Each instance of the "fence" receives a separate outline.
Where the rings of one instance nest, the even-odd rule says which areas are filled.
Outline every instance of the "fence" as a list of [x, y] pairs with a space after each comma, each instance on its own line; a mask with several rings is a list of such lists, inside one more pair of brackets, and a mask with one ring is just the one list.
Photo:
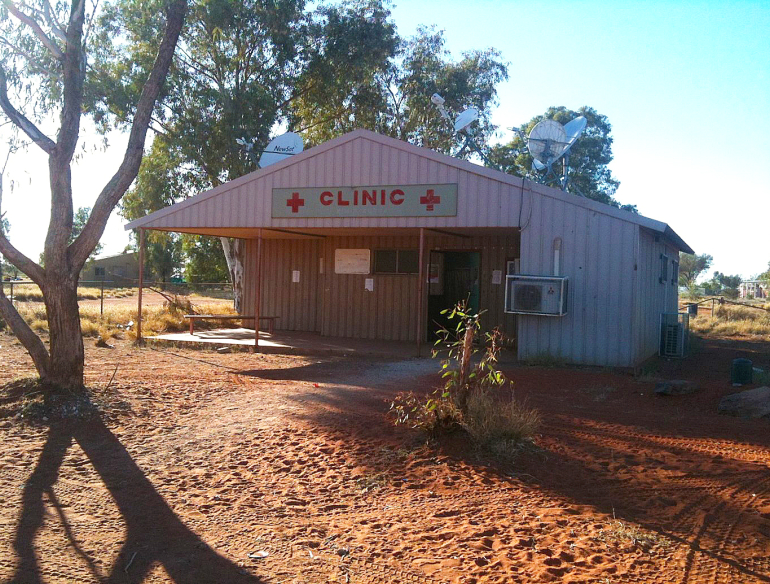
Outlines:
[[[161, 282], [145, 281], [143, 285], [144, 289], [156, 290], [165, 294], [185, 296], [196, 294], [224, 300], [233, 300], [232, 285], [228, 282]], [[99, 288], [99, 294], [94, 299], [100, 300], [100, 313], [103, 314], [104, 308], [104, 299], [112, 297], [111, 291], [118, 289], [132, 289], [138, 287], [138, 282], [127, 278], [122, 278], [114, 280], [80, 280], [78, 286], [80, 288]], [[8, 280], [2, 282], [2, 290], [15, 306], [18, 301], [16, 297], [20, 286], [37, 286], [34, 282], [27, 280]], [[28, 298], [25, 293], [24, 298]]]

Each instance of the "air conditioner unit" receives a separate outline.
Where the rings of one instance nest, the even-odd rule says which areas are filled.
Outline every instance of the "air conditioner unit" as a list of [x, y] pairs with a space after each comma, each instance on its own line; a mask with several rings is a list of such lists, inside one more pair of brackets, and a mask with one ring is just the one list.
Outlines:
[[687, 354], [689, 342], [689, 315], [686, 313], [661, 313], [660, 348], [659, 355], [666, 357], [684, 358]]
[[567, 314], [568, 277], [520, 275], [516, 274], [506, 276], [505, 313], [551, 316], [563, 316]]

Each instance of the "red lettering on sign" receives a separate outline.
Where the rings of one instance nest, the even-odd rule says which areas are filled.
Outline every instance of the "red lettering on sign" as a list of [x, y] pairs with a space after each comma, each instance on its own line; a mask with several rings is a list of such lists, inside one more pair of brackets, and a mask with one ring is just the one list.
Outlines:
[[353, 205], [356, 206], [358, 205], [358, 190], [354, 190], [353, 196], [354, 195], [353, 201]]
[[339, 190], [338, 193], [337, 204], [340, 206], [347, 206], [351, 203], [349, 201], [342, 199], [343, 191]]
[[376, 205], [376, 191], [370, 192], [364, 189], [362, 192], [362, 205], [366, 205], [368, 201], [371, 205]]
[[402, 204], [404, 200], [405, 194], [402, 190], [398, 189], [394, 189], [390, 194], [390, 200], [393, 205], [398, 205]]
[[325, 191], [321, 193], [320, 197], [320, 201], [323, 205], [327, 206], [332, 204], [333, 200], [333, 193], [329, 191]]
[[299, 193], [294, 191], [291, 198], [287, 200], [287, 206], [292, 207], [292, 213], [298, 213], [299, 207], [304, 206], [305, 202], [304, 199], [300, 198]]
[[439, 204], [441, 200], [440, 196], [436, 196], [433, 189], [427, 189], [426, 195], [420, 198], [420, 203], [426, 205], [426, 211], [434, 211], [434, 204]]

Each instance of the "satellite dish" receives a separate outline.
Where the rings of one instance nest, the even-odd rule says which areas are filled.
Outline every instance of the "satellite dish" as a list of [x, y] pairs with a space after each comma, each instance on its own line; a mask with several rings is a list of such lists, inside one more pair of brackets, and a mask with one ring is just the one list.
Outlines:
[[465, 130], [478, 119], [479, 113], [477, 109], [472, 107], [469, 107], [460, 114], [457, 117], [454, 124], [454, 129], [457, 134]]
[[567, 153], [577, 140], [584, 130], [587, 124], [587, 119], [583, 116], [579, 116], [566, 124], [564, 128], [567, 138], [568, 143], [564, 150], [565, 155]]
[[528, 139], [528, 148], [533, 158], [546, 166], [550, 166], [554, 162], [563, 154], [568, 143], [564, 126], [554, 120], [546, 119], [538, 123], [531, 132]]
[[271, 140], [263, 152], [260, 158], [259, 163], [260, 168], [263, 168], [286, 159], [291, 156], [302, 152], [303, 148], [303, 142], [301, 137], [297, 134], [293, 132], [287, 132]]

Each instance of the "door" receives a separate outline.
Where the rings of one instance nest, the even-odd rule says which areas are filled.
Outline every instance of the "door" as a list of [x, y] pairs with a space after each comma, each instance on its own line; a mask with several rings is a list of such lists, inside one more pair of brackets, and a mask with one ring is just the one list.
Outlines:
[[436, 331], [444, 327], [449, 328], [451, 323], [446, 315], [442, 315], [441, 311], [453, 308], [459, 301], [466, 300], [470, 310], [475, 313], [479, 312], [480, 300], [480, 252], [475, 251], [443, 252], [432, 251], [430, 255], [430, 261], [428, 273], [429, 278], [428, 321], [427, 326], [428, 338], [435, 338]]

